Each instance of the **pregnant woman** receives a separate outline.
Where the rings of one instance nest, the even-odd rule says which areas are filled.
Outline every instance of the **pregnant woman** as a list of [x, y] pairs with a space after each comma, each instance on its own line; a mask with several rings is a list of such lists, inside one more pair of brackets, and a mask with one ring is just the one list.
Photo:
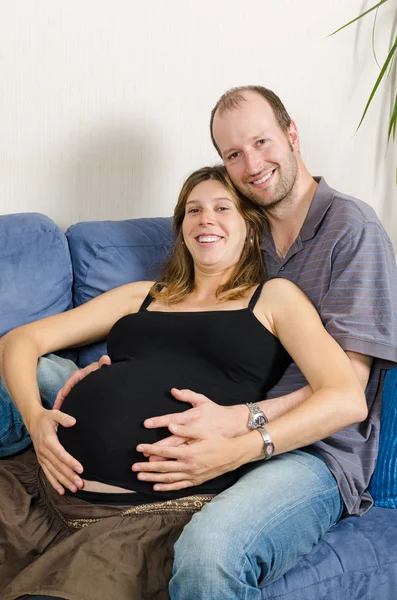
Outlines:
[[[184, 184], [174, 214], [176, 244], [160, 282], [138, 282], [119, 287], [73, 310], [22, 327], [6, 335], [0, 342], [0, 371], [32, 437], [34, 449], [0, 463], [1, 508], [0, 513], [0, 600], [12, 600], [27, 594], [41, 594], [75, 600], [166, 600], [173, 559], [173, 546], [186, 522], [218, 493], [234, 483], [241, 465], [311, 443], [303, 422], [296, 427], [295, 441], [274, 444], [264, 428], [230, 439], [214, 434], [208, 442], [234, 456], [229, 472], [187, 489], [161, 493], [130, 468], [133, 463], [143, 459], [136, 445], [156, 442], [162, 434], [143, 428], [143, 421], [152, 415], [183, 410], [174, 388], [198, 391], [224, 407], [259, 402], [280, 377], [293, 357], [314, 391], [309, 401], [325, 408], [316, 428], [325, 436], [345, 426], [365, 410], [365, 398], [345, 353], [324, 330], [318, 315], [306, 296], [293, 283], [277, 279], [266, 282], [260, 247], [261, 232], [266, 225], [262, 213], [234, 189], [223, 167], [207, 167], [193, 173]], [[48, 411], [41, 406], [35, 374], [38, 356], [63, 348], [90, 343], [107, 337], [111, 364], [92, 373], [73, 388], [60, 410]], [[347, 397], [354, 410], [342, 410]], [[180, 439], [187, 447], [195, 441]], [[334, 409], [330, 412], [330, 389]]]

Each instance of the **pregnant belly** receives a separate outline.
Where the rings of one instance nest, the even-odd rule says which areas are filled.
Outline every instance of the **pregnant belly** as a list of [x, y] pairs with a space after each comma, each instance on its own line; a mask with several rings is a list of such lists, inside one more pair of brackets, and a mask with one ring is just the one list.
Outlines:
[[[199, 391], [200, 381], [183, 381], [183, 376], [170, 374], [168, 380], [158, 381], [152, 367], [148, 370], [145, 366], [132, 364], [127, 361], [102, 367], [78, 383], [65, 400], [62, 410], [76, 418], [76, 424], [69, 428], [59, 428], [58, 433], [59, 439], [64, 448], [84, 466], [83, 478], [91, 482], [102, 483], [128, 490], [143, 492], [153, 494], [153, 484], [138, 480], [136, 474], [131, 471], [131, 464], [145, 460], [142, 454], [136, 451], [136, 446], [140, 443], [154, 443], [170, 435], [167, 428], [155, 429], [146, 429], [142, 423], [149, 417], [185, 411], [189, 406], [174, 399], [169, 391], [173, 387], [190, 387]], [[227, 474], [218, 479], [217, 489], [223, 489], [231, 483], [232, 474]], [[179, 493], [172, 495], [163, 494], [164, 497], [177, 497], [185, 494]], [[212, 489], [211, 484], [207, 489]]]

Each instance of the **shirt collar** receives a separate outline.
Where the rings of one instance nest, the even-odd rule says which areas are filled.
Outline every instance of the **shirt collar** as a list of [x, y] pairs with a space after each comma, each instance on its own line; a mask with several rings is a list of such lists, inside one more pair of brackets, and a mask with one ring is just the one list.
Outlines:
[[323, 177], [314, 177], [314, 180], [319, 184], [315, 192], [309, 209], [299, 235], [302, 241], [309, 240], [315, 236], [326, 213], [333, 202], [334, 192], [325, 181]]
[[[324, 178], [320, 177], [312, 177], [318, 184], [304, 222], [297, 238], [289, 250], [286, 257], [284, 258], [284, 262], [294, 253], [298, 251], [303, 247], [302, 242], [313, 238], [316, 234], [326, 213], [333, 202], [334, 193], [333, 189], [329, 187]], [[279, 261], [281, 260], [276, 253], [272, 236], [269, 230], [264, 237], [261, 246], [262, 250], [266, 251]]]

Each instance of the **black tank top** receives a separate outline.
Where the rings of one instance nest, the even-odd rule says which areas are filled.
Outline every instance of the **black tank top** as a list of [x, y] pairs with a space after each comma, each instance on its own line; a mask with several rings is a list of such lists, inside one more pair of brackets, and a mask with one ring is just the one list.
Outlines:
[[59, 440], [68, 452], [84, 465], [84, 478], [154, 495], [153, 499], [173, 498], [200, 493], [217, 493], [233, 484], [237, 477], [237, 472], [227, 473], [199, 486], [173, 492], [153, 492], [152, 483], [139, 481], [131, 469], [132, 463], [146, 460], [135, 448], [140, 443], [153, 443], [169, 435], [168, 429], [147, 430], [143, 425], [145, 418], [185, 411], [190, 406], [174, 399], [170, 392], [171, 388], [187, 388], [204, 395], [221, 405], [227, 406], [259, 401], [265, 398], [266, 392], [277, 383], [291, 359], [279, 341], [252, 313], [262, 289], [263, 283], [256, 288], [247, 308], [221, 311], [187, 312], [163, 312], [146, 310], [152, 299], [149, 293], [138, 312], [125, 316], [115, 323], [108, 336], [108, 351], [112, 364], [95, 371], [75, 386], [65, 400], [62, 411], [77, 418], [75, 427], [58, 429]]

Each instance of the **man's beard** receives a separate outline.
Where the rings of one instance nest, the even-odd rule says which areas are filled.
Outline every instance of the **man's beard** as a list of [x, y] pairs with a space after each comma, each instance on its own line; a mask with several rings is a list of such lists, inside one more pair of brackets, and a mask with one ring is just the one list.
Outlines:
[[266, 196], [267, 189], [259, 190], [256, 192], [252, 185], [247, 182], [244, 182], [244, 188], [240, 188], [240, 191], [248, 197], [252, 202], [270, 212], [285, 201], [289, 199], [297, 178], [297, 162], [295, 154], [292, 152], [286, 164], [283, 164], [281, 172], [280, 166], [277, 167], [275, 175], [278, 175], [279, 179], [274, 190], [274, 194], [270, 197]]

